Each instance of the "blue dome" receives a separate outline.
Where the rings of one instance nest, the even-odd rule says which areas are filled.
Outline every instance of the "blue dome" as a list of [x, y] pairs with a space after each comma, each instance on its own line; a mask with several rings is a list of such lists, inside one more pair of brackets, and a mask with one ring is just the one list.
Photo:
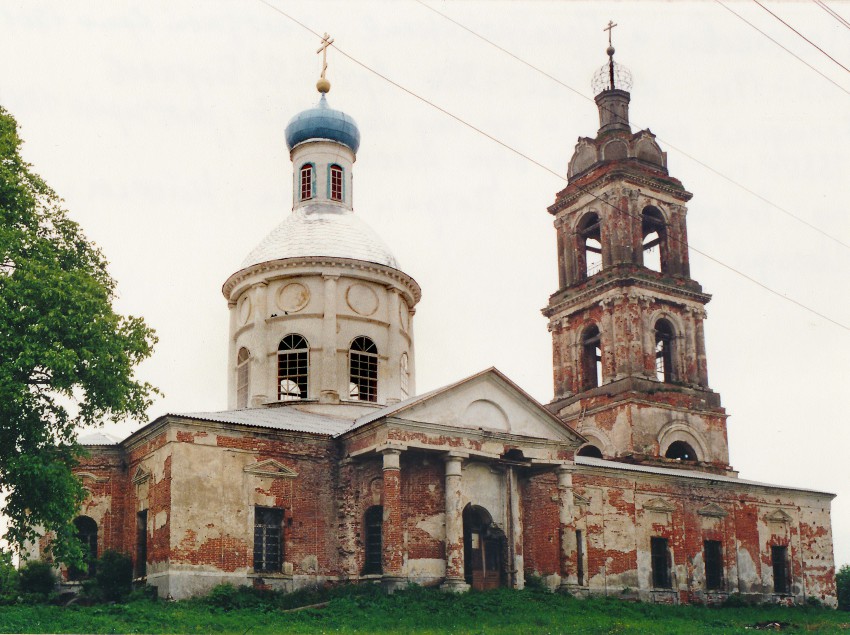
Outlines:
[[285, 130], [286, 142], [290, 150], [299, 143], [312, 139], [329, 139], [347, 146], [356, 154], [360, 144], [360, 132], [353, 118], [342, 112], [330, 108], [324, 94], [322, 94], [319, 104], [294, 116], [288, 124]]

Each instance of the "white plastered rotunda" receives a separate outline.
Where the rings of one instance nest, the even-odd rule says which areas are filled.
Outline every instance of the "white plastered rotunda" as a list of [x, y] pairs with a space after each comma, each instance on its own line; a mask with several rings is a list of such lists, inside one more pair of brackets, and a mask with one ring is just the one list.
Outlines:
[[400, 269], [395, 256], [373, 230], [354, 213], [352, 201], [352, 170], [360, 140], [359, 130], [350, 116], [330, 108], [323, 93], [318, 105], [295, 116], [285, 129], [293, 169], [293, 208], [291, 213], [248, 254], [237, 272], [229, 276], [222, 289], [230, 310], [228, 408], [256, 407], [278, 403], [375, 405], [393, 403], [415, 394], [414, 346], [412, 328], [414, 309], [422, 294], [418, 283]]

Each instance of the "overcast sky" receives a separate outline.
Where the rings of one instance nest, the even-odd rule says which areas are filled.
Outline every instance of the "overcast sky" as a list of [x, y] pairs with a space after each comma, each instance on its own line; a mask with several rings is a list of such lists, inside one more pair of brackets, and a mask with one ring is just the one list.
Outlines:
[[[616, 59], [633, 71], [631, 118], [634, 129], [649, 127], [667, 152], [670, 172], [694, 194], [688, 217], [691, 246], [845, 325], [839, 327], [773, 294], [692, 250], [692, 275], [712, 295], [706, 329], [710, 383], [728, 409], [731, 461], [744, 478], [837, 492], [833, 513], [837, 564], [850, 562], [850, 419], [847, 414], [850, 349], [850, 249], [802, 225], [763, 200], [768, 200], [850, 245], [850, 75], [751, 1], [726, 4], [842, 87], [830, 83], [716, 2], [435, 2], [428, 4], [557, 78], [579, 94], [541, 75], [416, 2], [270, 2], [317, 32], [329, 32], [344, 52], [564, 176], [578, 136], [593, 136], [599, 124], [589, 79], [606, 60], [604, 26], [613, 19]], [[118, 311], [143, 316], [161, 338], [155, 354], [138, 372], [165, 392], [149, 414], [226, 408], [227, 308], [219, 288], [247, 254], [291, 209], [290, 166], [282, 131], [291, 116], [317, 102], [318, 38], [260, 1], [52, 2], [0, 0], [0, 102], [21, 125], [25, 157], [66, 201], [70, 214], [105, 252], [119, 286]], [[355, 172], [354, 211], [376, 229], [424, 291], [415, 318], [418, 390], [423, 392], [494, 365], [544, 403], [552, 398], [551, 343], [540, 309], [556, 289], [555, 233], [546, 208], [566, 182], [491, 141], [331, 50], [329, 54], [330, 104], [356, 118], [363, 136]], [[850, 66], [850, 31], [815, 3], [770, 2], [767, 6], [846, 66]], [[827, 0], [830, 6], [850, 20], [850, 4]]]

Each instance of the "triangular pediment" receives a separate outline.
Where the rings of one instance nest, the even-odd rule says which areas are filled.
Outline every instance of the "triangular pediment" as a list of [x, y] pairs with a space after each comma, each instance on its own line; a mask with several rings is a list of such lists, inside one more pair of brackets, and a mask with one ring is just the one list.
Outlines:
[[661, 498], [654, 498], [642, 504], [644, 509], [665, 513], [671, 513], [676, 511], [676, 506], [669, 502]]
[[399, 419], [420, 423], [430, 423], [457, 428], [488, 431], [569, 443], [577, 447], [586, 441], [581, 436], [562, 422], [495, 368], [491, 368], [456, 383], [378, 411], [358, 420], [356, 425], [362, 425], [383, 418]]
[[767, 522], [780, 523], [789, 523], [792, 521], [792, 517], [782, 509], [777, 509], [764, 517]]
[[268, 477], [283, 478], [294, 478], [299, 475], [291, 469], [276, 460], [268, 459], [245, 467], [244, 471], [251, 474]]
[[728, 512], [718, 505], [714, 503], [711, 503], [698, 510], [698, 514], [702, 516], [709, 517], [722, 518], [728, 515]]
[[145, 470], [139, 465], [132, 479], [133, 484], [138, 485], [145, 482], [150, 478], [151, 474], [149, 471]]

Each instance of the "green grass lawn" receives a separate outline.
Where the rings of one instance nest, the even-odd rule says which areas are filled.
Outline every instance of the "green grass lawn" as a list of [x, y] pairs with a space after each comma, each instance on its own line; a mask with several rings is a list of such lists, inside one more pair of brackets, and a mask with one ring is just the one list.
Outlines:
[[501, 590], [453, 595], [430, 589], [412, 588], [387, 597], [374, 588], [360, 587], [336, 592], [300, 596], [300, 602], [330, 601], [326, 607], [285, 613], [299, 598], [281, 600], [279, 596], [265, 600], [250, 595], [218, 599], [171, 602], [139, 600], [122, 604], [94, 606], [71, 606], [21, 605], [0, 607], [0, 630], [4, 632], [37, 633], [54, 632], [77, 633], [232, 633], [245, 634], [280, 633], [419, 633], [496, 634], [593, 633], [712, 634], [761, 632], [753, 627], [766, 622], [783, 622], [783, 633], [850, 633], [850, 613], [816, 608], [753, 607], [743, 608], [711, 608], [696, 606], [660, 606], [600, 598], [584, 600], [538, 591]]

